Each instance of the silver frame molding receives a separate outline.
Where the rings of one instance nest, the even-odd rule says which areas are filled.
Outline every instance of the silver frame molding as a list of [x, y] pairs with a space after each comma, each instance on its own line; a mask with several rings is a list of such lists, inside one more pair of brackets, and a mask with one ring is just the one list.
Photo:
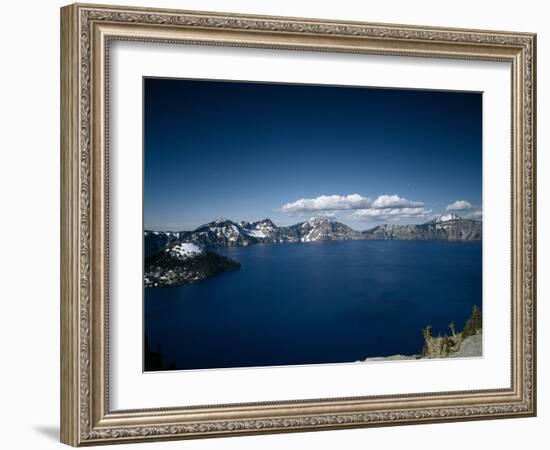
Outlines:
[[[536, 35], [529, 33], [441, 28], [187, 11], [75, 4], [61, 8], [61, 442], [75, 446], [144, 441], [408, 424], [534, 416], [536, 412], [536, 202], [535, 132]], [[512, 102], [512, 237], [512, 326], [511, 385], [509, 389], [326, 399], [299, 400], [147, 410], [113, 411], [109, 408], [108, 383], [108, 179], [108, 70], [109, 44], [114, 40], [129, 40], [295, 50], [478, 60], [508, 61], [512, 68], [511, 98]]]

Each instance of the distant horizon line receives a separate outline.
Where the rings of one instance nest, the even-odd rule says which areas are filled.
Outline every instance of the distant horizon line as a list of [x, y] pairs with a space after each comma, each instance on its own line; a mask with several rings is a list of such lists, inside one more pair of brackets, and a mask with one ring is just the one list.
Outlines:
[[176, 231], [172, 229], [164, 230], [155, 229], [143, 226], [143, 231], [171, 233], [177, 233], [194, 231], [203, 226], [214, 223], [228, 221], [239, 225], [243, 222], [253, 223], [257, 223], [269, 220], [278, 228], [286, 228], [312, 221], [320, 221], [340, 223], [355, 231], [361, 232], [370, 230], [383, 225], [409, 226], [410, 225], [420, 225], [427, 224], [443, 216], [453, 215], [462, 220], [468, 220], [478, 222], [483, 222], [482, 218], [480, 219], [468, 218], [455, 213], [434, 214], [431, 219], [430, 219], [425, 222], [418, 223], [394, 224], [387, 222], [383, 222], [368, 228], [361, 230], [357, 230], [344, 222], [336, 218], [324, 217], [311, 217], [289, 225], [278, 225], [274, 220], [269, 217], [257, 220], [241, 220], [237, 221], [226, 217], [219, 217], [207, 222], [201, 224], [192, 229], [183, 230], [181, 229]]

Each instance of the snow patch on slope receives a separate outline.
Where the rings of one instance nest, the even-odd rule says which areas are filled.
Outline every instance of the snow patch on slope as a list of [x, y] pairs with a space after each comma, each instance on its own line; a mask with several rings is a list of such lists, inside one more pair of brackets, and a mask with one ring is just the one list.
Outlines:
[[266, 235], [262, 230], [252, 229], [246, 229], [247, 234], [248, 234], [253, 237], [260, 238], [265, 238], [266, 236]]
[[452, 214], [445, 214], [438, 217], [433, 220], [434, 223], [439, 223], [451, 221], [456, 220], [460, 220], [461, 218], [460, 216], [450, 213]]

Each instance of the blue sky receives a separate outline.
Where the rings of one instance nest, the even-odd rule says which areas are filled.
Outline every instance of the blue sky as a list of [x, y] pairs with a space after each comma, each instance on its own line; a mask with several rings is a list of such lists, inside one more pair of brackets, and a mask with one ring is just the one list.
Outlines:
[[329, 217], [361, 230], [383, 223], [424, 223], [435, 215], [451, 212], [480, 219], [482, 203], [482, 95], [478, 93], [214, 81], [144, 78], [144, 226], [149, 230], [189, 230], [220, 217], [236, 220], [257, 220], [269, 217], [278, 225], [289, 225], [313, 217]]

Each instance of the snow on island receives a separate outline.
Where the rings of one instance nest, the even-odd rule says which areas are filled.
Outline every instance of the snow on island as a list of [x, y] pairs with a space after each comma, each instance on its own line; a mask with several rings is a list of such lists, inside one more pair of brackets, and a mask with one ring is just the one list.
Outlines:
[[196, 282], [213, 276], [219, 273], [235, 270], [240, 268], [239, 262], [205, 249], [201, 246], [191, 242], [180, 242], [154, 255], [145, 258], [144, 283], [145, 287], [167, 287]]
[[200, 255], [204, 252], [202, 248], [198, 245], [193, 243], [186, 242], [182, 242], [174, 245], [164, 251], [172, 257], [181, 260], [183, 260]]

